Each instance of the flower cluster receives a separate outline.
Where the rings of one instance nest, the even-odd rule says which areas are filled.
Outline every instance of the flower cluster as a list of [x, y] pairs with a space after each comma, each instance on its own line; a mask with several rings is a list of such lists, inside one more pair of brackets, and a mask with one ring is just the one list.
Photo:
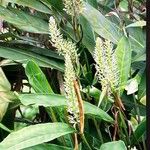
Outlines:
[[63, 36], [60, 31], [60, 30], [57, 26], [55, 19], [51, 16], [49, 20], [49, 29], [51, 38], [51, 42], [54, 47], [56, 47], [60, 55], [61, 54], [65, 56], [66, 54], [70, 55], [71, 59], [73, 62], [77, 62], [77, 51], [76, 46], [71, 40], [67, 40], [63, 38]]
[[76, 79], [75, 73], [74, 66], [73, 64], [78, 61], [77, 58], [78, 60], [77, 54], [77, 50], [75, 45], [72, 41], [64, 39], [62, 34], [61, 34], [60, 30], [57, 26], [55, 19], [52, 17], [50, 17], [49, 22], [49, 28], [50, 32], [51, 40], [52, 45], [57, 48], [57, 51], [64, 56], [65, 60], [65, 75], [64, 80], [65, 80], [64, 84], [65, 88], [65, 92], [68, 104], [67, 110], [69, 114], [68, 118], [70, 123], [73, 124], [74, 128], [76, 128], [76, 125], [80, 122], [79, 111], [78, 101], [76, 93], [74, 87], [74, 82]]
[[83, 0], [63, 0], [63, 2], [65, 7], [64, 11], [65, 9], [66, 13], [72, 16], [77, 16], [81, 13], [82, 13], [84, 9], [84, 5]]
[[109, 98], [111, 98], [112, 91], [115, 91], [117, 88], [119, 84], [119, 73], [117, 68], [117, 64], [114, 51], [111, 49], [113, 49], [112, 45], [113, 46], [111, 42], [106, 40], [104, 43], [99, 37], [98, 37], [96, 41], [96, 45], [94, 53], [94, 57], [96, 64], [96, 68], [98, 75], [98, 77], [102, 86], [102, 90], [103, 90], [107, 89], [107, 93]]
[[68, 117], [70, 123], [73, 124], [74, 127], [76, 127], [76, 124], [80, 122], [79, 117], [79, 111], [78, 102], [74, 87], [74, 82], [72, 81], [76, 80], [75, 72], [73, 66], [72, 62], [69, 55], [67, 53], [65, 56], [65, 89], [66, 97], [68, 101], [68, 112], [70, 115]]

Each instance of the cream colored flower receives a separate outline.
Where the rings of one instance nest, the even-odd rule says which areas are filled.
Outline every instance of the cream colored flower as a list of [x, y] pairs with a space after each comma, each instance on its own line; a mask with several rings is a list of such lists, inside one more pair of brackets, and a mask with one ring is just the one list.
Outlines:
[[114, 51], [112, 50], [112, 46], [111, 42], [106, 40], [104, 43], [99, 37], [98, 37], [96, 41], [96, 45], [94, 53], [94, 59], [96, 63], [96, 68], [99, 80], [102, 86], [102, 90], [106, 89], [107, 87], [107, 96], [111, 98], [112, 91], [116, 90], [119, 84], [119, 79], [118, 73], [117, 64]]
[[71, 59], [73, 62], [77, 62], [77, 51], [76, 46], [71, 40], [67, 40], [63, 38], [63, 36], [60, 31], [60, 30], [57, 26], [55, 19], [51, 16], [49, 20], [49, 29], [51, 38], [51, 42], [54, 47], [56, 47], [59, 53], [60, 54], [64, 55], [66, 54], [70, 55]]
[[74, 70], [70, 56], [67, 53], [65, 56], [65, 78], [64, 76], [65, 82], [65, 90], [66, 96], [68, 103], [68, 111], [70, 115], [68, 117], [70, 123], [73, 124], [74, 127], [76, 127], [76, 125], [79, 121], [80, 123], [79, 116], [79, 111], [78, 102], [74, 87], [74, 82], [72, 81], [76, 80], [75, 72]]
[[81, 13], [82, 13], [84, 9], [84, 5], [83, 0], [63, 0], [64, 6], [65, 6], [64, 11], [65, 9], [66, 13], [72, 16], [77, 16]]

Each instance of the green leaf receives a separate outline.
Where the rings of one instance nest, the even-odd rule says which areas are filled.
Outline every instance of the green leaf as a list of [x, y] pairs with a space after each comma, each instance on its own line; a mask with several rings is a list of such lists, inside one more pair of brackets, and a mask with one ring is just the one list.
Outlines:
[[41, 91], [43, 93], [53, 93], [53, 92], [46, 78], [46, 77], [37, 64], [32, 61], [29, 61], [26, 66], [25, 68], [25, 72], [29, 80], [29, 82], [33, 88], [37, 93], [41, 93], [38, 91]]
[[[85, 3], [85, 9], [83, 13], [82, 14], [88, 21], [91, 25], [91, 26], [96, 33], [104, 38], [109, 40], [116, 44], [118, 43], [120, 39], [124, 36], [123, 32], [122, 32], [120, 27], [110, 21], [96, 9], [87, 3]], [[127, 28], [129, 31], [129, 38], [131, 42], [131, 46], [133, 51], [139, 51], [137, 52], [144, 51], [145, 41], [144, 39], [143, 41], [143, 36], [145, 36], [145, 34], [141, 33], [142, 28], [134, 28], [136, 29]], [[134, 30], [138, 30], [138, 33], [135, 31]], [[133, 31], [131, 32], [132, 29]], [[140, 37], [139, 35], [140, 33]]]
[[[54, 107], [61, 107], [59, 106], [63, 107], [63, 106], [67, 107], [67, 101], [65, 97], [57, 94], [21, 94], [20, 93], [19, 98], [22, 104], [26, 106], [34, 104], [35, 105], [49, 107], [47, 106]], [[113, 119], [105, 112], [99, 108], [89, 103], [84, 101], [84, 113], [91, 117], [91, 118], [96, 117], [97, 119], [101, 119], [106, 121], [109, 122], [113, 122]]]
[[144, 29], [143, 31], [143, 29], [139, 27], [134, 27], [136, 28], [127, 28], [127, 32], [129, 33], [129, 39], [131, 43], [132, 52], [133, 51], [137, 54], [132, 58], [135, 59], [134, 57], [139, 57], [145, 53], [146, 47], [145, 49], [146, 43], [146, 34]]
[[75, 132], [73, 131], [75, 130], [68, 125], [64, 123], [44, 123], [46, 124], [41, 124], [33, 125], [26, 127], [23, 128], [23, 129], [10, 133], [0, 144], [0, 146], [3, 146], [4, 148], [4, 150], [19, 150], [30, 147], [35, 145], [42, 144], [42, 143], [50, 141], [59, 137], [67, 134]]
[[35, 53], [24, 50], [25, 49], [12, 48], [1, 46], [0, 47], [0, 57], [8, 58], [8, 59], [16, 61], [22, 63], [26, 63], [30, 60], [32, 60], [36, 61], [39, 66], [43, 67], [54, 68], [58, 70], [63, 72], [64, 70], [64, 66], [61, 62], [57, 60], [52, 58], [50, 59], [47, 58], [39, 55], [40, 54], [35, 54]]
[[97, 0], [87, 0], [88, 3], [92, 6], [97, 9], [98, 8], [98, 4]]
[[46, 6], [50, 8], [51, 6], [56, 10], [60, 12], [63, 12], [63, 8], [64, 8], [62, 0], [57, 1], [59, 0], [41, 0], [41, 2], [43, 2]]
[[138, 54], [132, 59], [132, 63], [133, 62], [146, 61], [146, 53], [144, 53], [140, 55]]
[[123, 141], [119, 140], [119, 141], [110, 142], [102, 144], [102, 147], [101, 145], [100, 150], [118, 150], [116, 149], [121, 150], [127, 150], [127, 149]]
[[6, 127], [6, 126], [1, 123], [0, 124], [0, 128], [2, 128], [4, 130], [8, 132], [13, 132], [11, 130]]
[[23, 30], [26, 31], [36, 33], [49, 34], [48, 23], [45, 21], [39, 18], [28, 14], [20, 10], [14, 9], [12, 9], [10, 10], [0, 5], [0, 19], [7, 21], [7, 22], [12, 24], [18, 28]]
[[133, 27], [141, 27], [146, 26], [146, 21], [145, 21], [141, 20], [143, 21], [138, 21], [133, 23], [126, 26], [126, 28]]
[[120, 82], [119, 80], [120, 86], [120, 92], [122, 92], [127, 82], [130, 70], [131, 64], [131, 51], [130, 44], [129, 40], [125, 37], [123, 37], [123, 39], [122, 37], [118, 43], [115, 53], [116, 53], [117, 61], [119, 72], [119, 76]]
[[95, 41], [94, 32], [92, 28], [91, 27], [91, 26], [84, 16], [80, 16], [80, 21], [79, 21], [82, 26], [83, 33], [83, 37], [82, 41], [83, 43], [90, 52], [93, 53], [95, 45]]
[[108, 39], [113, 42], [116, 43], [120, 40], [119, 39], [123, 36], [123, 33], [121, 32], [119, 27], [115, 24], [111, 22], [107, 19], [96, 9], [87, 3], [85, 3], [85, 9], [83, 13], [82, 14], [88, 21], [91, 25], [94, 31], [98, 34], [104, 38]]
[[141, 81], [138, 88], [139, 88], [138, 93], [138, 98], [139, 100], [146, 95], [146, 74], [144, 71], [143, 77], [142, 75]]
[[70, 148], [57, 145], [53, 144], [39, 144], [41, 145], [37, 145], [29, 148], [25, 148], [24, 150], [43, 150], [41, 149], [46, 150], [73, 150], [73, 148]]
[[7, 110], [8, 104], [17, 97], [14, 96], [14, 93], [10, 91], [11, 89], [11, 88], [10, 84], [5, 75], [1, 67], [0, 68], [0, 121], [1, 121]]
[[113, 119], [104, 111], [96, 106], [91, 104], [87, 102], [84, 102], [84, 113], [86, 114], [92, 118], [94, 118], [95, 116], [95, 118], [104, 120], [108, 122], [112, 122], [113, 124]]
[[[43, 48], [31, 45], [32, 44], [31, 43], [39, 44], [40, 42], [39, 43], [36, 41], [31, 41], [27, 36], [26, 38], [24, 37], [19, 36], [18, 38], [22, 38], [22, 42], [15, 40], [8, 42], [9, 41], [5, 42], [0, 42], [1, 47], [2, 46], [16, 49], [16, 48], [25, 50], [26, 51], [35, 53], [41, 55], [45, 57], [45, 56], [49, 58], [49, 59], [54, 58], [54, 59], [58, 59], [58, 61], [64, 60], [64, 57], [61, 55], [60, 55], [55, 51], [51, 49]], [[26, 45], [26, 40], [29, 43], [30, 43], [30, 44], [27, 44]]]
[[100, 90], [93, 86], [92, 87], [88, 87], [84, 89], [83, 88], [83, 92], [89, 94], [89, 96], [94, 97], [94, 100], [95, 98], [97, 102], [98, 101], [100, 96], [101, 92]]
[[139, 124], [131, 138], [131, 142], [133, 146], [134, 145], [137, 143], [137, 140], [138, 142], [143, 135], [144, 135], [145, 132], [146, 134], [146, 119], [144, 118], [142, 122]]
[[44, 13], [50, 14], [52, 12], [48, 9], [49, 8], [40, 2], [41, 1], [35, 0], [30, 1], [26, 0], [5, 0], [8, 2], [15, 3], [19, 5], [26, 6], [34, 9]]

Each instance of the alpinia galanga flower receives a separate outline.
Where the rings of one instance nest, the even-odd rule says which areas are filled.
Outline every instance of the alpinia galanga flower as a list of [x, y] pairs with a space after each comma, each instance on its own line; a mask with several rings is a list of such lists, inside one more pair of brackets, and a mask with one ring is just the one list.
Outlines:
[[60, 54], [64, 55], [66, 54], [70, 55], [71, 59], [73, 62], [76, 61], [77, 61], [77, 51], [76, 46], [71, 40], [67, 40], [63, 38], [63, 36], [60, 31], [60, 30], [57, 26], [55, 19], [51, 16], [49, 20], [49, 29], [51, 38], [51, 42], [54, 47], [56, 47], [59, 53]]
[[65, 6], [64, 11], [65, 9], [66, 13], [72, 16], [77, 16], [81, 13], [82, 13], [84, 9], [84, 5], [83, 0], [63, 0], [64, 6]]
[[65, 78], [64, 76], [65, 81], [64, 86], [65, 84], [65, 91], [68, 104], [68, 105], [67, 109], [69, 114], [70, 114], [68, 117], [70, 123], [76, 128], [76, 125], [80, 122], [79, 117], [79, 109], [78, 102], [74, 87], [74, 82], [72, 81], [76, 80], [75, 72], [74, 70], [70, 56], [67, 53], [65, 56]]
[[119, 84], [119, 73], [117, 68], [117, 64], [114, 51], [111, 49], [113, 49], [112, 44], [111, 42], [107, 40], [104, 42], [98, 37], [96, 41], [96, 45], [94, 53], [94, 57], [96, 64], [96, 68], [98, 75], [99, 80], [102, 86], [102, 90], [105, 90], [107, 87], [107, 96], [111, 98], [112, 98], [111, 96], [112, 92], [116, 90]]

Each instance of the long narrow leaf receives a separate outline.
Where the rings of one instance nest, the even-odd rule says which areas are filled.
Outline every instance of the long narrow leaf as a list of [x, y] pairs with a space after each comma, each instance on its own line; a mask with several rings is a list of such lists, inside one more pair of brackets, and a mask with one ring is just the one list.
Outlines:
[[56, 60], [52, 58], [50, 59], [47, 58], [39, 55], [35, 53], [31, 52], [21, 49], [17, 49], [1, 46], [0, 47], [0, 57], [8, 58], [8, 59], [16, 61], [22, 63], [26, 63], [30, 60], [32, 60], [36, 61], [38, 65], [44, 67], [53, 68], [57, 69], [61, 71], [64, 71], [64, 66], [57, 58]]
[[127, 82], [129, 75], [131, 63], [131, 49], [129, 40], [125, 37], [123, 37], [123, 39], [122, 37], [118, 43], [115, 53], [116, 53], [118, 66], [119, 72], [120, 78], [119, 76], [120, 80], [119, 82], [120, 84], [120, 91], [122, 92]]
[[5, 148], [2, 150], [19, 150], [30, 147], [36, 145], [41, 144], [45, 142], [47, 142], [59, 137], [67, 134], [75, 132], [73, 131], [75, 130], [68, 125], [64, 123], [44, 123], [46, 124], [41, 124], [33, 125], [26, 127], [25, 127], [22, 129], [11, 133], [0, 143], [0, 147], [1, 146]]
[[[35, 105], [49, 107], [47, 106], [54, 107], [58, 107], [62, 106], [61, 107], [65, 106], [66, 108], [67, 104], [67, 101], [64, 96], [63, 96], [56, 94], [21, 94], [19, 95], [19, 99], [20, 99], [22, 104], [27, 106], [33, 104]], [[113, 122], [113, 119], [105, 112], [101, 109], [97, 107], [96, 106], [84, 101], [84, 113], [93, 118], [94, 117], [98, 119], [100, 119], [104, 120], [108, 122]]]

